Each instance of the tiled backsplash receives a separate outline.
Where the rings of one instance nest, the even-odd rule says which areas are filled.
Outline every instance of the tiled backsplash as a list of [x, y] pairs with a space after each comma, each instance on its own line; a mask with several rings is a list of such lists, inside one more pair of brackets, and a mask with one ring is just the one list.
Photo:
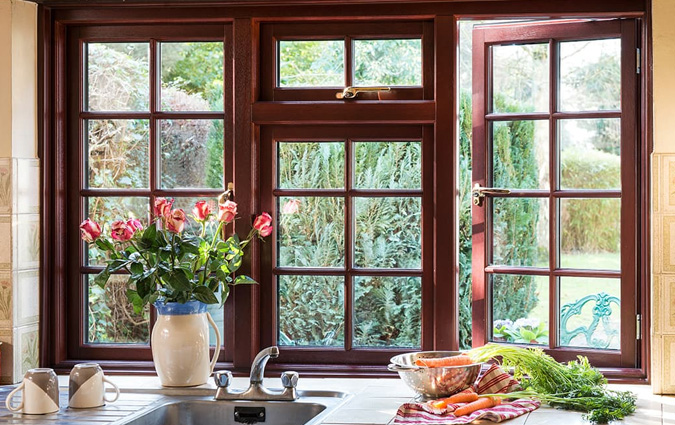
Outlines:
[[675, 393], [675, 368], [672, 360], [675, 353], [675, 154], [655, 153], [652, 157], [652, 183], [653, 187], [652, 212], [652, 348], [652, 382], [655, 393]]
[[18, 382], [27, 370], [38, 365], [39, 311], [39, 255], [40, 251], [39, 212], [40, 187], [39, 180], [39, 160], [31, 158], [0, 158], [0, 335], [2, 360], [0, 367], [0, 383]]

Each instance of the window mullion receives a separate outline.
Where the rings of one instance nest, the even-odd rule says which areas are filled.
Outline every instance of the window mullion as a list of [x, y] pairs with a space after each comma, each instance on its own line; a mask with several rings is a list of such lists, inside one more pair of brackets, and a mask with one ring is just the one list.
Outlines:
[[[353, 253], [354, 241], [353, 243], [354, 233], [353, 200], [349, 192], [352, 188], [353, 184], [353, 168], [354, 160], [352, 152], [352, 142], [350, 138], [345, 141], [345, 186], [346, 190], [344, 203], [345, 213], [345, 283], [344, 299], [345, 313], [344, 319], [345, 329], [345, 350], [349, 351], [353, 349], [354, 309], [353, 304], [354, 298], [353, 261], [354, 257]], [[351, 71], [347, 71], [350, 75], [347, 81], [348, 86], [351, 82]], [[346, 43], [352, 44], [348, 36]], [[347, 57], [352, 57], [348, 52]]]
[[554, 349], [558, 344], [558, 323], [559, 299], [559, 279], [553, 272], [558, 267], [559, 229], [558, 199], [554, 194], [558, 187], [558, 165], [559, 157], [557, 147], [557, 120], [554, 116], [558, 109], [559, 68], [559, 43], [554, 40], [549, 40], [550, 59], [549, 70], [549, 111], [550, 115], [549, 122], [549, 189], [550, 193], [549, 200], [549, 268], [550, 272], [549, 281], [549, 348]]

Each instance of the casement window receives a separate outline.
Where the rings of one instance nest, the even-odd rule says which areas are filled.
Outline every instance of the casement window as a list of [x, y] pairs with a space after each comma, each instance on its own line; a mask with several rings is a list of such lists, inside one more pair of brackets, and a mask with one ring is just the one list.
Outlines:
[[[481, 1], [393, 5], [294, 6], [280, 11], [270, 6], [97, 8], [45, 7], [43, 31], [44, 176], [43, 257], [43, 362], [63, 370], [86, 358], [123, 371], [151, 371], [149, 334], [156, 316], [152, 307], [137, 316], [126, 304], [122, 274], [105, 291], [93, 286], [92, 277], [102, 269], [104, 258], [80, 240], [78, 223], [90, 216], [104, 222], [129, 214], [147, 221], [155, 197], [168, 197], [187, 210], [196, 199], [215, 199], [232, 185], [241, 218], [227, 231], [245, 234], [255, 213], [271, 212], [275, 231], [265, 242], [254, 242], [242, 270], [261, 284], [234, 289], [223, 309], [211, 309], [224, 335], [218, 366], [245, 372], [258, 348], [277, 344], [283, 351], [279, 366], [316, 374], [357, 372], [381, 376], [390, 357], [406, 351], [462, 349], [489, 342], [539, 345], [563, 361], [582, 354], [621, 377], [644, 378], [646, 342], [635, 338], [637, 316], [646, 312], [647, 279], [646, 152], [646, 74], [636, 73], [637, 49], [645, 47], [637, 5], [625, 19], [475, 25], [473, 32], [473, 87], [464, 98], [460, 91], [459, 21], [488, 13]], [[625, 16], [608, 1], [593, 6], [574, 0], [575, 16]], [[538, 320], [535, 338], [506, 336], [502, 324]], [[601, 300], [608, 304], [596, 323], [601, 333], [574, 331], [591, 323], [587, 311]], [[538, 16], [563, 16], [567, 7], [536, 2]], [[506, 1], [493, 13], [512, 17], [520, 3]], [[469, 214], [473, 184], [502, 191], [477, 192]], [[612, 71], [611, 82], [592, 74], [590, 68]], [[599, 235], [580, 238], [590, 219]], [[528, 304], [519, 310], [505, 308], [518, 297]], [[600, 210], [603, 216], [583, 217], [584, 213]], [[519, 73], [508, 67], [515, 59]]]

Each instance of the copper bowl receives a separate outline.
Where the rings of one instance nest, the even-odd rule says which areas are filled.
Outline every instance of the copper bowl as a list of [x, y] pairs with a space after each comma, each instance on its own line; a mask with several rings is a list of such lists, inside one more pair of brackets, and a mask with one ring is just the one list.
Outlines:
[[469, 365], [433, 368], [421, 367], [414, 365], [417, 359], [446, 357], [460, 355], [460, 351], [425, 351], [401, 354], [391, 358], [388, 370], [398, 372], [401, 379], [422, 398], [431, 399], [446, 397], [470, 387], [476, 380], [481, 369], [482, 363], [475, 363]]

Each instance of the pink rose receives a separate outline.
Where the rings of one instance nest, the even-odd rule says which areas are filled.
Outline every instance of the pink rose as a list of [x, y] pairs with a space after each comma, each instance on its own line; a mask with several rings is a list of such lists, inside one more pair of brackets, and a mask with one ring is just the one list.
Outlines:
[[268, 213], [264, 212], [255, 219], [253, 226], [259, 233], [263, 237], [269, 236], [272, 232], [272, 225], [271, 227], [272, 217]]
[[153, 212], [155, 217], [167, 217], [171, 212], [172, 207], [174, 200], [172, 199], [169, 200], [165, 198], [159, 197], [155, 199]]
[[228, 223], [234, 220], [234, 219], [237, 214], [237, 204], [234, 202], [229, 200], [224, 203], [219, 205], [218, 220], [222, 222]]
[[181, 209], [176, 209], [171, 211], [169, 215], [166, 218], [167, 230], [171, 232], [178, 233], [182, 232], [184, 228], [185, 224], [186, 218], [185, 212]]
[[298, 213], [300, 205], [300, 200], [296, 199], [292, 199], [290, 200], [289, 200], [285, 203], [284, 204], [282, 208], [282, 214], [294, 214]]
[[211, 213], [211, 207], [207, 201], [198, 201], [195, 205], [192, 212], [194, 217], [198, 221], [207, 221]]
[[139, 219], [130, 219], [128, 220], [127, 220], [126, 224], [132, 231], [134, 233], [137, 231], [141, 231], [143, 230], [143, 226]]
[[81, 235], [83, 240], [89, 243], [91, 243], [98, 239], [102, 232], [101, 228], [99, 224], [89, 219], [86, 219], [81, 223], [79, 227], [81, 231]]
[[116, 220], [111, 225], [111, 235], [113, 239], [120, 241], [128, 241], [133, 237], [134, 231], [127, 223], [121, 220]]

